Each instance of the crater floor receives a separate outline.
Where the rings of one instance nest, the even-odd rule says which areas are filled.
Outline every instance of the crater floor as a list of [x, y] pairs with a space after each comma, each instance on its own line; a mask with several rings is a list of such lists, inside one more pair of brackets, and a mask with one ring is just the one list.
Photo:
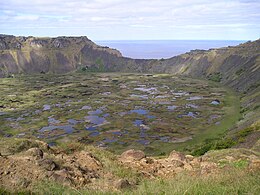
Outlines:
[[129, 148], [143, 149], [146, 153], [156, 155], [166, 153], [174, 149], [184, 149], [205, 139], [215, 138], [232, 126], [239, 119], [239, 97], [229, 89], [213, 82], [165, 74], [158, 75], [146, 74], [100, 73], [75, 74], [61, 75], [46, 75], [20, 76], [16, 78], [8, 78], [0, 79], [0, 135], [6, 137], [35, 137], [47, 141], [51, 146], [66, 141], [75, 140], [107, 148], [115, 152], [121, 152]]

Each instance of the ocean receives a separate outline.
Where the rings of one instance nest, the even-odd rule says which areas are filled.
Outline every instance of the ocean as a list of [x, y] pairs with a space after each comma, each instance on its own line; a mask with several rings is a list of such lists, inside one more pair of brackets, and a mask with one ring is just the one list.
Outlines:
[[247, 41], [219, 40], [146, 40], [142, 41], [142, 40], [135, 41], [131, 40], [109, 41], [105, 41], [94, 41], [98, 44], [103, 46], [107, 46], [111, 48], [114, 48], [120, 51], [124, 55], [122, 56], [138, 59], [154, 59], [169, 58], [181, 54], [188, 52], [195, 49], [204, 49], [217, 48], [229, 46], [234, 46]]

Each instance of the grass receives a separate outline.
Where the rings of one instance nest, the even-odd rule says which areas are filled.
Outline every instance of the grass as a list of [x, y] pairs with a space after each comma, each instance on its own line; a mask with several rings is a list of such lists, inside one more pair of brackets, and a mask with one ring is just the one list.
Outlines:
[[181, 195], [185, 194], [190, 195], [204, 195], [235, 194], [248, 194], [255, 195], [259, 194], [260, 188], [260, 171], [248, 171], [247, 169], [243, 168], [227, 167], [229, 168], [223, 168], [219, 174], [201, 175], [197, 174], [181, 173], [176, 176], [176, 177], [168, 179], [162, 179], [144, 180], [138, 185], [134, 188], [129, 189], [120, 191], [116, 191], [112, 192], [101, 190], [92, 190], [84, 188], [77, 189], [52, 182], [48, 181], [44, 181], [39, 183], [35, 185], [31, 191], [28, 191], [12, 193], [0, 188], [0, 194], [64, 194], [76, 194], [96, 194], [94, 195], [102, 194], [121, 194], [148, 195], [152, 194], [169, 195]]
[[260, 176], [259, 172], [252, 172], [248, 173], [248, 171], [231, 168], [222, 172], [220, 173], [222, 174], [203, 176], [193, 176], [186, 174], [181, 174], [176, 177], [172, 179], [166, 180], [161, 179], [152, 181], [145, 181], [138, 187], [136, 191], [132, 192], [128, 192], [128, 194], [165, 194], [163, 195], [172, 194], [181, 194], [200, 195], [204, 195], [208, 194], [212, 195], [227, 194], [258, 194], [260, 190]]
[[26, 140], [28, 139], [20, 139], [14, 138], [10, 139], [6, 138], [0, 138], [0, 153], [4, 154], [2, 155], [9, 154], [13, 154], [21, 152], [33, 147], [37, 147], [40, 145], [36, 143], [37, 142]]
[[[184, 151], [187, 149], [191, 151], [195, 149], [198, 150], [202, 150], [198, 152], [193, 152], [194, 155], [201, 155], [205, 153], [209, 150], [211, 149], [219, 149], [228, 148], [234, 145], [233, 140], [229, 138], [222, 140], [223, 136], [225, 135], [228, 130], [234, 126], [241, 116], [240, 111], [240, 104], [239, 97], [235, 92], [230, 89], [226, 89], [227, 94], [226, 95], [224, 105], [225, 103], [225, 107], [223, 108], [224, 114], [225, 112], [225, 117], [221, 120], [219, 125], [213, 125], [201, 131], [194, 136], [192, 140], [177, 145], [175, 149]], [[215, 145], [214, 148], [213, 147], [212, 145]]]
[[[197, 195], [204, 194], [257, 194], [260, 189], [260, 170], [256, 170], [252, 171], [248, 168], [249, 162], [248, 160], [249, 156], [259, 156], [258, 152], [246, 149], [231, 149], [212, 151], [209, 152], [204, 156], [208, 162], [214, 162], [218, 164], [219, 168], [219, 172], [206, 175], [202, 175], [197, 172], [182, 172], [171, 178], [163, 178], [147, 179], [134, 170], [122, 166], [117, 160], [117, 156], [109, 151], [92, 146], [74, 142], [61, 143], [58, 148], [53, 148], [52, 152], [72, 154], [71, 153], [83, 150], [90, 152], [101, 162], [104, 175], [113, 175], [105, 180], [107, 183], [107, 179], [111, 182], [120, 179], [127, 179], [130, 183], [137, 184], [128, 189], [116, 190], [113, 188], [102, 188], [103, 177], [96, 181], [100, 184], [95, 188], [95, 181], [82, 187], [78, 188], [71, 187], [47, 180], [34, 183], [29, 189], [20, 191], [9, 191], [0, 186], [0, 194], [130, 194], [178, 194], [199, 194]], [[26, 150], [31, 147], [35, 147], [37, 143], [32, 140], [29, 141], [24, 139], [1, 139], [0, 144], [1, 150], [4, 146], [11, 149], [16, 153]], [[233, 161], [228, 160], [227, 156], [233, 157]]]

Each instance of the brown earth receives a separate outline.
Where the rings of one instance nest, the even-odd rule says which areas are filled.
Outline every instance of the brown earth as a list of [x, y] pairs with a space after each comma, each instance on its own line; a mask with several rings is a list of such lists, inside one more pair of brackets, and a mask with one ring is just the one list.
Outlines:
[[[11, 153], [6, 150], [1, 150], [0, 161], [0, 187], [13, 191], [12, 190], [26, 189], [30, 190], [33, 186], [41, 181], [52, 181], [75, 188], [79, 188], [83, 187], [87, 189], [116, 191], [138, 185], [138, 181], [128, 181], [127, 179], [119, 177], [112, 172], [107, 170], [107, 167], [92, 153], [84, 149], [75, 151], [68, 153], [59, 147], [49, 148], [47, 144], [41, 141], [37, 141], [27, 140], [25, 142], [34, 142], [30, 148], [21, 152]], [[113, 161], [131, 172], [140, 174], [140, 176], [148, 179], [161, 178], [171, 178], [182, 172], [186, 172], [192, 175], [198, 175], [218, 174], [220, 170], [219, 162], [226, 161], [230, 163], [238, 161], [242, 159], [248, 161], [248, 169], [255, 170], [260, 170], [260, 158], [256, 153], [249, 151], [241, 151], [238, 149], [232, 149], [236, 151], [236, 155], [232, 155], [232, 151], [227, 153], [218, 153], [213, 155], [210, 153], [200, 157], [196, 157], [189, 155], [185, 155], [176, 151], [172, 151], [169, 156], [164, 158], [148, 157], [140, 150], [128, 150], [121, 155], [113, 158]]]

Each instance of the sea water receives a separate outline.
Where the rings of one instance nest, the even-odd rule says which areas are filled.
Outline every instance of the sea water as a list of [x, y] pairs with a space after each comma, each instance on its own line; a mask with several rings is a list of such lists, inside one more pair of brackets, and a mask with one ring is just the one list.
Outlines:
[[107, 46], [118, 50], [124, 55], [122, 56], [138, 59], [155, 59], [168, 58], [182, 54], [191, 51], [189, 50], [202, 49], [208, 50], [207, 49], [239, 45], [241, 43], [243, 43], [247, 41], [221, 40], [139, 40], [135, 41], [131, 40], [121, 40], [117, 41], [113, 40], [114, 41], [95, 41], [98, 45]]

